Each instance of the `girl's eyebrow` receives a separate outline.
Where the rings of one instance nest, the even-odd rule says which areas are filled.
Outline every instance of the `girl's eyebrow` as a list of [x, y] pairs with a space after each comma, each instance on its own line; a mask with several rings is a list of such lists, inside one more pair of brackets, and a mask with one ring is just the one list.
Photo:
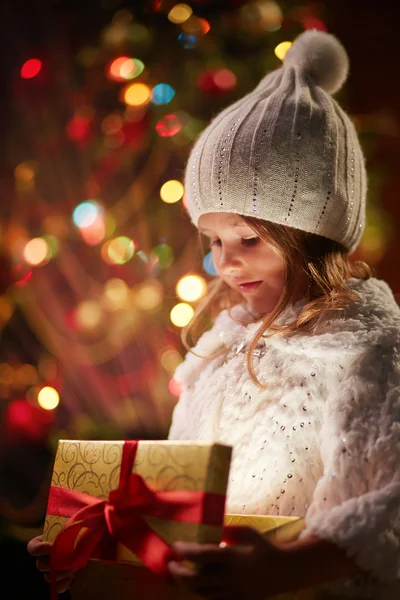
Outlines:
[[[229, 222], [229, 226], [233, 227], [231, 228], [242, 227], [247, 227], [247, 224], [239, 221], [234, 221], [230, 223]], [[199, 226], [199, 228], [198, 228], [201, 233], [208, 232], [212, 233], [212, 231], [206, 228], [203, 228]]]

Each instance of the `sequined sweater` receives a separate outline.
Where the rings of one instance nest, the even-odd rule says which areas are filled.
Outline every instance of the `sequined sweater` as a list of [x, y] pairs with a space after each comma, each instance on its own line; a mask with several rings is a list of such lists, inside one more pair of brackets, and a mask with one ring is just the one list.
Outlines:
[[[222, 310], [211, 329], [203, 334], [194, 350], [203, 357], [224, 348], [223, 354], [211, 359], [198, 357], [189, 352], [175, 372], [175, 379], [182, 382], [182, 392], [174, 411], [168, 439], [219, 441], [233, 446], [233, 454], [227, 496], [227, 513], [305, 516], [306, 526], [303, 535], [312, 534], [335, 543], [357, 562], [362, 569], [371, 574], [328, 587], [335, 598], [400, 598], [400, 311], [386, 282], [372, 278], [366, 281], [351, 279], [348, 285], [360, 295], [341, 317], [329, 320], [318, 334], [300, 333], [290, 337], [273, 336], [262, 339], [254, 352], [253, 361], [257, 378], [268, 386], [263, 391], [252, 382], [245, 363], [246, 348], [260, 326], [246, 303], [235, 306], [230, 313]], [[280, 318], [281, 323], [290, 322], [304, 305], [302, 301], [287, 308]]]

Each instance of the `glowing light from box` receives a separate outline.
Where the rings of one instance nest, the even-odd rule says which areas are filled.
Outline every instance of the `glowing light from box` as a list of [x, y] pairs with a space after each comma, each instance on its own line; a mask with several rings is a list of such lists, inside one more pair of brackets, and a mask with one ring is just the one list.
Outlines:
[[107, 306], [113, 310], [117, 310], [126, 306], [128, 302], [129, 298], [129, 289], [125, 281], [118, 278], [114, 278], [107, 281], [104, 287], [104, 296], [107, 301]]
[[189, 304], [185, 303], [178, 303], [172, 308], [170, 315], [170, 319], [172, 323], [176, 326], [181, 328], [186, 326], [192, 318], [194, 313], [194, 309]]
[[148, 280], [136, 286], [133, 290], [133, 298], [136, 306], [141, 309], [150, 311], [158, 309], [161, 305], [163, 298], [163, 289], [161, 284], [156, 280]]
[[160, 137], [169, 137], [173, 136], [180, 131], [182, 126], [180, 121], [178, 117], [174, 114], [168, 114], [158, 121], [156, 125], [156, 130]]
[[275, 55], [281, 60], [283, 61], [284, 58], [287, 52], [292, 45], [292, 42], [288, 41], [284, 41], [277, 45], [274, 50]]
[[166, 203], [170, 204], [178, 202], [183, 197], [184, 191], [184, 187], [182, 183], [176, 180], [170, 180], [164, 183], [160, 190], [160, 196], [162, 200]]
[[133, 240], [126, 236], [120, 236], [110, 240], [107, 244], [107, 251], [106, 249], [107, 256], [110, 262], [116, 264], [124, 264], [129, 261], [132, 257], [135, 251], [135, 246]]
[[172, 100], [175, 95], [175, 90], [169, 84], [161, 83], [154, 86], [151, 93], [151, 100], [153, 104], [160, 105], [166, 105]]
[[59, 405], [60, 399], [58, 392], [53, 388], [49, 386], [45, 386], [39, 391], [37, 400], [40, 407], [46, 410], [53, 410]]
[[146, 84], [142, 83], [133, 83], [125, 88], [123, 92], [123, 101], [129, 106], [142, 106], [150, 102], [151, 96], [151, 89]]
[[176, 286], [176, 292], [179, 297], [180, 298], [185, 301], [188, 302], [196, 301], [202, 297], [206, 291], [206, 283], [204, 279], [200, 276], [196, 275], [186, 275], [179, 280]]
[[50, 253], [50, 249], [48, 244], [45, 239], [41, 238], [34, 238], [28, 242], [25, 247], [23, 253], [24, 258], [27, 263], [33, 266], [37, 266], [44, 262], [48, 258]]
[[91, 300], [87, 300], [78, 305], [74, 316], [74, 320], [79, 329], [95, 329], [101, 323], [102, 317], [102, 312], [100, 307], [97, 302]]
[[213, 259], [212, 252], [210, 252], [204, 257], [203, 262], [203, 267], [205, 271], [209, 274], [214, 276], [217, 275], [217, 271], [216, 271]]
[[100, 206], [96, 201], [92, 200], [88, 200], [79, 204], [74, 210], [72, 217], [74, 224], [79, 228], [87, 228], [93, 225], [96, 221], [98, 217], [102, 214], [102, 210]]
[[172, 23], [179, 24], [184, 23], [192, 15], [193, 11], [191, 7], [186, 4], [177, 4], [170, 10], [168, 14], [168, 18]]
[[31, 58], [24, 63], [21, 68], [20, 74], [23, 79], [29, 79], [33, 78], [38, 75], [41, 70], [42, 66], [42, 61], [36, 58]]

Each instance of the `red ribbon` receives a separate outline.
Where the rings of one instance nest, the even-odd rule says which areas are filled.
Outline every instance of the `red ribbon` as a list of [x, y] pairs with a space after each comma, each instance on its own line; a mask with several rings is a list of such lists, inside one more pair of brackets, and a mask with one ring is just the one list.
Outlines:
[[168, 562], [172, 560], [179, 560], [179, 556], [147, 523], [143, 517], [150, 516], [187, 523], [204, 524], [219, 526], [223, 523], [225, 496], [201, 491], [173, 491], [157, 492], [148, 487], [141, 476], [131, 472], [136, 455], [138, 440], [124, 442], [121, 464], [119, 487], [111, 492], [107, 500], [101, 500], [87, 494], [64, 488], [51, 486], [47, 510], [48, 514], [70, 517], [59, 533], [51, 548], [50, 561], [52, 576], [52, 598], [56, 599], [54, 572], [61, 570], [79, 569], [85, 566], [91, 557], [111, 560], [115, 559], [116, 544], [121, 543], [134, 553], [150, 570], [169, 579]]

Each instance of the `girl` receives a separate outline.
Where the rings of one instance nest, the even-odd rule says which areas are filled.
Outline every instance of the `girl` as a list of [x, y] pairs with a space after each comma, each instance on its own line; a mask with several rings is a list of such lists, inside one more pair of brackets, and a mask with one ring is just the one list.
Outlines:
[[[290, 590], [320, 584], [319, 598], [399, 599], [400, 589], [400, 446], [399, 311], [388, 285], [373, 278], [366, 264], [350, 262], [349, 255], [357, 246], [365, 225], [366, 180], [362, 153], [353, 124], [331, 96], [347, 78], [348, 60], [343, 46], [332, 35], [307, 30], [293, 43], [281, 67], [264, 78], [255, 90], [219, 114], [198, 138], [189, 158], [184, 182], [190, 219], [209, 240], [218, 276], [182, 337], [189, 352], [174, 377], [182, 383], [182, 393], [173, 415], [169, 439], [219, 441], [234, 446], [227, 500], [227, 513], [305, 516], [306, 527], [298, 540], [284, 546], [272, 545], [250, 527], [230, 532], [229, 545], [209, 546], [177, 542], [177, 552], [199, 566], [195, 571], [178, 562], [170, 562], [170, 572], [184, 585], [206, 599], [257, 600]], [[36, 538], [28, 546], [33, 554], [46, 554], [49, 549]], [[212, 328], [199, 337], [206, 312], [214, 320]], [[38, 567], [48, 569], [47, 558], [41, 558]], [[69, 582], [69, 573], [59, 585], [63, 590]], [[190, 336], [198, 341], [193, 349], [189, 345]]]

